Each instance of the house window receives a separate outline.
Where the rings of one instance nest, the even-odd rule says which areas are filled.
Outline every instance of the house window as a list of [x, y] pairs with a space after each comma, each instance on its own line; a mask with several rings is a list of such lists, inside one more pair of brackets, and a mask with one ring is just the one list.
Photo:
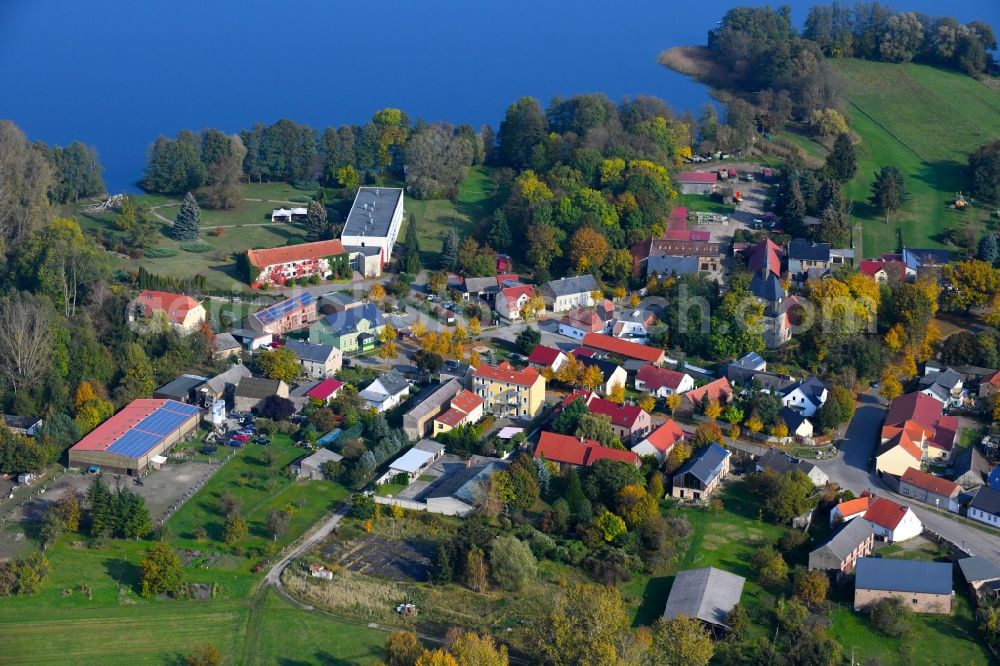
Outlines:
[[917, 598], [913, 598], [912, 601], [913, 604], [917, 604], [918, 603], [918, 599]]

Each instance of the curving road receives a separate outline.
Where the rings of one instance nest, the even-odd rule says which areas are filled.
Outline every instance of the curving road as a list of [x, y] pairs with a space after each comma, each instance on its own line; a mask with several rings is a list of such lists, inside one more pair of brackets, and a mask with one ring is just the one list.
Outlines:
[[880, 398], [874, 395], [864, 394], [859, 397], [859, 404], [842, 443], [840, 455], [833, 459], [812, 461], [837, 484], [858, 494], [866, 489], [876, 490], [879, 495], [899, 501], [910, 506], [926, 528], [940, 535], [972, 555], [981, 555], [1000, 562], [1000, 532], [994, 531], [984, 525], [983, 529], [969, 524], [955, 515], [937, 511], [911, 499], [893, 493], [871, 469], [872, 458], [879, 441], [880, 432], [885, 413], [885, 408]]

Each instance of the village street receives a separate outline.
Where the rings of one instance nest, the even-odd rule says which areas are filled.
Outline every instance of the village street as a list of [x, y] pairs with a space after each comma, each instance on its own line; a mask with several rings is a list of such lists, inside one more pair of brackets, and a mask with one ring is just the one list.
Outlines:
[[849, 426], [841, 447], [841, 453], [832, 459], [815, 461], [816, 466], [823, 470], [832, 481], [858, 495], [866, 489], [871, 489], [881, 496], [909, 505], [927, 529], [940, 535], [972, 555], [979, 555], [1000, 561], [1000, 532], [991, 531], [986, 525], [981, 529], [963, 522], [954, 516], [934, 510], [920, 503], [893, 493], [870, 469], [870, 463], [877, 445], [885, 411], [882, 400], [874, 394], [862, 394], [854, 417]]

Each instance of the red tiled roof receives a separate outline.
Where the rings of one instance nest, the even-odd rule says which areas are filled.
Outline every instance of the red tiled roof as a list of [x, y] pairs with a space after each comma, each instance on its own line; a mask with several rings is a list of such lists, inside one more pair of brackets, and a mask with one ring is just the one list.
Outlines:
[[610, 400], [593, 396], [588, 403], [588, 408], [591, 413], [608, 416], [612, 424], [621, 427], [631, 429], [639, 418], [644, 414], [643, 410], [637, 406], [633, 405], [620, 405]]
[[876, 273], [884, 267], [885, 262], [878, 260], [862, 260], [859, 264], [859, 272], [860, 272], [870, 277], [874, 277]]
[[307, 397], [313, 398], [321, 400], [325, 400], [336, 393], [340, 388], [344, 386], [343, 382], [333, 379], [325, 379], [318, 384], [306, 393]]
[[754, 273], [766, 266], [771, 273], [776, 275], [780, 275], [780, 260], [781, 248], [768, 238], [754, 246], [749, 256], [747, 265], [749, 273]]
[[951, 451], [954, 446], [959, 426], [957, 418], [953, 416], [942, 416], [939, 420], [933, 437], [926, 443], [930, 446], [947, 451]]
[[709, 401], [722, 402], [723, 395], [728, 402], [734, 392], [727, 378], [723, 377], [704, 386], [687, 392], [683, 395], [689, 400], [692, 405], [697, 405], [701, 402], [703, 395], [708, 395]]
[[466, 389], [461, 389], [451, 400], [450, 405], [451, 409], [457, 409], [467, 414], [484, 404], [484, 400], [472, 392]]
[[[137, 426], [147, 417], [162, 408], [172, 412], [176, 409], [185, 409], [187, 406], [170, 399], [136, 399], [99, 425], [71, 448], [78, 450], [92, 450], [103, 451], [109, 448], [128, 432]], [[161, 439], [167, 435], [150, 431], [149, 433]]]
[[247, 251], [248, 260], [255, 268], [262, 268], [272, 265], [305, 260], [315, 260], [344, 254], [345, 250], [340, 240], [335, 239], [275, 248], [265, 249], [252, 249]]
[[555, 348], [542, 345], [537, 345], [528, 358], [528, 364], [533, 364], [550, 367], [554, 364], [562, 352]]
[[141, 305], [144, 316], [151, 316], [155, 312], [164, 312], [169, 321], [176, 324], [183, 324], [189, 311], [194, 309], [200, 305], [198, 301], [186, 295], [162, 291], [144, 290], [137, 296], [137, 302]]
[[687, 226], [687, 208], [679, 206], [673, 209], [671, 213], [671, 221], [670, 228], [677, 230], [685, 230]]
[[685, 438], [686, 434], [673, 419], [669, 419], [647, 436], [644, 441], [648, 441], [653, 447], [665, 455], [670, 450], [677, 441], [681, 441]]
[[716, 184], [718, 178], [718, 174], [714, 172], [684, 172], [676, 175], [676, 182], [681, 183]]
[[947, 497], [952, 497], [958, 494], [959, 490], [959, 486], [952, 482], [942, 478], [911, 467], [902, 476], [901, 481], [933, 493]]
[[457, 427], [468, 414], [458, 409], [452, 408], [437, 417], [434, 420], [445, 424], [452, 427], [452, 428]]
[[505, 361], [494, 367], [482, 363], [476, 370], [474, 376], [494, 381], [504, 382], [517, 385], [529, 387], [533, 385], [540, 375], [534, 368], [526, 368], [522, 370], [517, 370], [508, 362]]
[[598, 313], [593, 310], [586, 308], [577, 308], [567, 313], [560, 319], [560, 323], [589, 332], [598, 332], [604, 329], [605, 322]]
[[582, 442], [576, 438], [566, 435], [543, 431], [534, 452], [534, 457], [543, 457], [551, 461], [575, 465], [590, 466], [599, 460], [606, 459], [622, 461], [635, 465], [639, 465], [639, 456], [633, 452], [605, 447], [592, 440], [586, 440]]
[[981, 385], [987, 383], [992, 385], [995, 387], [1000, 387], [1000, 369], [998, 371], [982, 379], [980, 383]]
[[517, 286], [507, 287], [500, 290], [509, 301], [512, 302], [516, 301], [522, 294], [526, 295], [530, 298], [535, 294], [533, 285], [519, 285]]
[[879, 456], [888, 451], [896, 447], [900, 447], [915, 460], [918, 464], [922, 458], [922, 451], [920, 447], [909, 435], [906, 430], [901, 430], [880, 447], [877, 456]]
[[914, 421], [932, 432], [936, 429], [938, 422], [941, 418], [943, 407], [942, 403], [924, 393], [916, 392], [894, 398], [889, 404], [884, 425], [897, 426], [908, 420]]
[[876, 498], [868, 510], [865, 514], [864, 519], [882, 527], [887, 529], [894, 530], [906, 515], [908, 507], [898, 504], [890, 500], [883, 498]]
[[677, 371], [658, 367], [651, 365], [644, 365], [636, 375], [636, 379], [645, 383], [647, 387], [655, 391], [662, 387], [666, 387], [672, 389], [677, 389], [684, 378], [685, 374]]
[[642, 360], [651, 363], [659, 363], [665, 354], [662, 350], [647, 346], [634, 343], [610, 336], [598, 333], [587, 333], [583, 340], [583, 345], [612, 353], [627, 358]]
[[873, 499], [869, 496], [863, 496], [861, 497], [839, 503], [836, 508], [840, 511], [842, 517], [846, 519], [851, 516], [864, 513], [868, 510]]

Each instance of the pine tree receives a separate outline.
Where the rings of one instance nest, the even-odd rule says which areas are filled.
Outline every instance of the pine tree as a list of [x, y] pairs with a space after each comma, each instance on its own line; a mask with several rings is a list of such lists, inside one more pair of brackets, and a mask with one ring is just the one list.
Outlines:
[[420, 272], [422, 267], [419, 256], [420, 248], [416, 225], [416, 218], [412, 213], [409, 218], [406, 234], [404, 240], [404, 257], [402, 263], [403, 272], [414, 275]]
[[91, 525], [90, 530], [92, 536], [99, 537], [105, 536], [111, 530], [111, 493], [107, 486], [99, 476], [92, 483], [88, 491], [88, 501]]
[[888, 223], [890, 214], [900, 208], [909, 198], [902, 172], [895, 166], [883, 166], [875, 175], [875, 179], [871, 186], [872, 195], [869, 202], [885, 217], [885, 222]]
[[798, 223], [803, 220], [807, 212], [805, 200], [798, 180], [793, 180], [790, 186], [788, 196], [785, 207], [785, 217], [789, 222]]
[[512, 243], [512, 237], [503, 209], [497, 209], [494, 214], [490, 228], [487, 237], [487, 241], [490, 246], [500, 252], [506, 252], [510, 247]]
[[458, 262], [458, 253], [460, 242], [457, 234], [454, 229], [450, 229], [444, 241], [443, 247], [439, 258], [440, 267], [445, 270], [453, 270], [456, 266]]
[[995, 264], [1000, 253], [1000, 248], [997, 241], [996, 235], [992, 234], [987, 234], [980, 239], [978, 246], [978, 251], [977, 255], [979, 259], [990, 264]]
[[329, 238], [330, 226], [328, 219], [326, 207], [318, 201], [314, 200], [308, 204], [306, 223], [306, 231], [307, 239], [311, 241], [319, 241]]
[[200, 231], [200, 209], [192, 193], [188, 192], [185, 196], [178, 213], [172, 229], [172, 236], [175, 240], [182, 241], [193, 241], [199, 239]]
[[827, 157], [826, 164], [830, 172], [838, 181], [845, 182], [853, 178], [857, 171], [857, 161], [855, 149], [849, 134], [843, 132], [837, 136], [833, 148]]

